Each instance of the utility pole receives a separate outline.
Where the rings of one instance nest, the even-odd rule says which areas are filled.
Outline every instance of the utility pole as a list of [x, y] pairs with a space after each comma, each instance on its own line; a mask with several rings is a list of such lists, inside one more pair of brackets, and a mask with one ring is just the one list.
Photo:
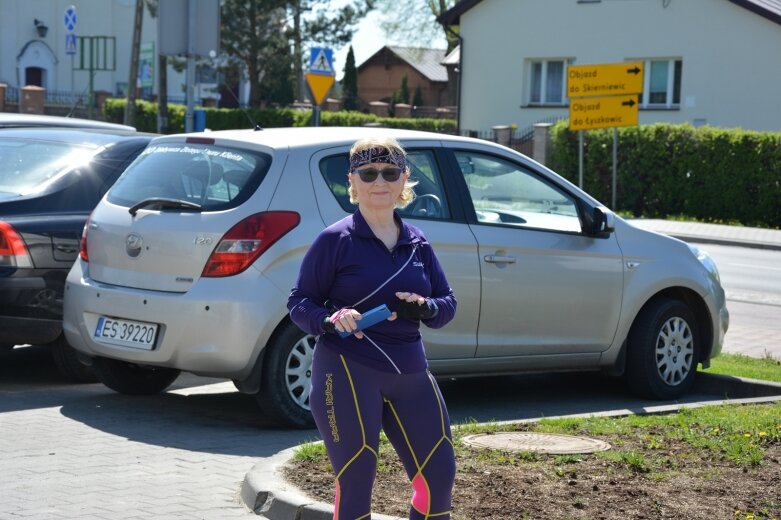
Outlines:
[[134, 122], [136, 93], [136, 88], [138, 75], [139, 63], [140, 43], [144, 9], [143, 0], [136, 0], [134, 24], [129, 76], [127, 88], [127, 103], [125, 109], [124, 120], [124, 124], [133, 126]]
[[296, 71], [296, 99], [300, 102], [304, 102], [306, 95], [302, 66], [303, 56], [301, 36], [301, 0], [294, 0], [292, 4], [294, 12], [294, 56]]

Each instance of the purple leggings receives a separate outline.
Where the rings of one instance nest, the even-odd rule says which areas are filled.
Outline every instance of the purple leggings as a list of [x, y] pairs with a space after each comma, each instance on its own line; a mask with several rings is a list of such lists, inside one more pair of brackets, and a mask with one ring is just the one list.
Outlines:
[[380, 428], [384, 431], [401, 459], [414, 490], [409, 515], [410, 520], [427, 519], [450, 520], [451, 497], [456, 469], [448, 413], [436, 382], [427, 370], [415, 373], [403, 374], [378, 371], [320, 345], [314, 352], [310, 407], [323, 440], [336, 477], [334, 520], [363, 520], [371, 518], [371, 494], [376, 471]]

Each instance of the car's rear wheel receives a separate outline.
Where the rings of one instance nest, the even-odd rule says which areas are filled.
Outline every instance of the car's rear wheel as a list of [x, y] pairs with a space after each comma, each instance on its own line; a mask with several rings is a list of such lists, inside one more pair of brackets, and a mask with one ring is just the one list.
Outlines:
[[311, 367], [315, 341], [315, 337], [304, 333], [294, 324], [288, 323], [276, 334], [265, 357], [261, 389], [256, 398], [259, 406], [265, 415], [277, 422], [296, 428], [314, 428], [315, 424], [309, 406], [309, 397], [311, 389]]
[[98, 379], [92, 368], [80, 362], [76, 351], [67, 342], [62, 333], [56, 340], [48, 344], [55, 364], [59, 372], [73, 382], [84, 383], [96, 383]]
[[628, 383], [633, 390], [645, 397], [663, 400], [674, 399], [689, 391], [694, 382], [699, 356], [700, 342], [698, 324], [694, 315], [688, 307], [680, 301], [664, 298], [649, 303], [641, 312], [632, 327], [629, 337], [626, 375]]
[[168, 368], [139, 365], [112, 359], [97, 357], [93, 362], [94, 371], [101, 382], [109, 388], [117, 392], [130, 395], [150, 395], [158, 393], [164, 390], [172, 384], [180, 374], [179, 370]]

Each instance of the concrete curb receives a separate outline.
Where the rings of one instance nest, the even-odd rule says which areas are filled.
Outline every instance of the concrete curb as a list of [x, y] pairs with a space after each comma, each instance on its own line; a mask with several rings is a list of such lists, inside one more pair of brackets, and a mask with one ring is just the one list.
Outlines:
[[[292, 458], [297, 446], [293, 446], [265, 459], [253, 467], [246, 475], [241, 487], [241, 500], [250, 510], [269, 520], [333, 520], [333, 505], [320, 502], [305, 496], [304, 492], [282, 478], [280, 469]], [[695, 387], [697, 391], [725, 397], [721, 400], [653, 406], [640, 409], [624, 409], [599, 412], [547, 417], [548, 419], [604, 416], [623, 416], [637, 414], [656, 414], [673, 413], [682, 409], [725, 404], [745, 404], [781, 401], [781, 384], [772, 382], [714, 374], [699, 373]], [[492, 422], [492, 424], [507, 424], [537, 422], [540, 418]], [[372, 518], [379, 520], [405, 520], [404, 518], [372, 513]]]
[[688, 242], [701, 243], [730, 246], [737, 246], [758, 249], [781, 251], [781, 244], [776, 244], [768, 242], [759, 242], [740, 239], [720, 238], [674, 232], [675, 231], [666, 232], [658, 231], [661, 233]]

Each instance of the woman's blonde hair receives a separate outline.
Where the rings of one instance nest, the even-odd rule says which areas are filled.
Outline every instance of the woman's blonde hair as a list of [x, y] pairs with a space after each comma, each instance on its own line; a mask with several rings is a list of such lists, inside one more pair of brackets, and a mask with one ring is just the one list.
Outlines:
[[[367, 149], [377, 147], [383, 147], [393, 153], [402, 154], [406, 159], [406, 152], [396, 139], [389, 137], [383, 138], [367, 138], [356, 141], [350, 151], [350, 156]], [[404, 187], [396, 202], [396, 207], [403, 208], [407, 206], [414, 200], [415, 196], [414, 187], [419, 182], [411, 180], [408, 176], [405, 182]], [[351, 204], [359, 204], [358, 195], [351, 181], [348, 188], [348, 192]], [[409, 174], [409, 167], [407, 167], [403, 173]]]

